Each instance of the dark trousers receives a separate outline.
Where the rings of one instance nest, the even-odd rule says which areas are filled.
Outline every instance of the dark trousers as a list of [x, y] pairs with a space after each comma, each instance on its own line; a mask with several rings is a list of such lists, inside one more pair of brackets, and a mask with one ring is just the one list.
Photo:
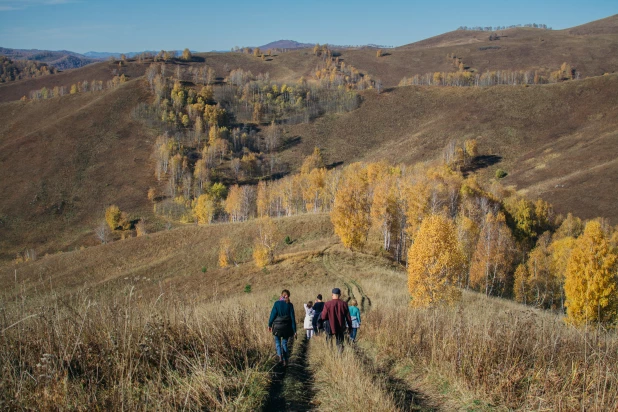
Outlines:
[[321, 312], [314, 314], [312, 322], [313, 326], [314, 333], [316, 334], [320, 331], [319, 330], [323, 329], [322, 325], [322, 321], [320, 319]]
[[327, 333], [327, 340], [330, 344], [332, 349], [333, 341], [333, 337], [336, 342], [336, 345], [340, 353], [343, 352], [344, 345], [344, 338], [345, 334], [343, 330], [340, 330], [333, 334]]

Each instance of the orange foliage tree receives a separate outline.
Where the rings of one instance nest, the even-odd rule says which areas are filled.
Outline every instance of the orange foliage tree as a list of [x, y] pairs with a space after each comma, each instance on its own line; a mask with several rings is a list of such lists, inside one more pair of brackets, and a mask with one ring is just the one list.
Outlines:
[[366, 242], [370, 226], [370, 208], [369, 187], [367, 179], [367, 171], [365, 167], [359, 163], [354, 163], [344, 170], [342, 181], [336, 194], [331, 218], [335, 232], [340, 238], [345, 247], [352, 249], [359, 249], [363, 247]]
[[270, 264], [274, 261], [275, 251], [277, 245], [278, 231], [273, 221], [270, 217], [265, 217], [258, 219], [258, 235], [255, 241], [253, 255], [256, 266], [262, 268]]
[[508, 285], [508, 276], [511, 272], [512, 256], [514, 245], [510, 230], [507, 226], [504, 214], [500, 213], [496, 214], [488, 213], [482, 227], [476, 249], [472, 259], [470, 271], [470, 285], [474, 288], [481, 291], [489, 296], [493, 294], [497, 291], [502, 294]]
[[461, 293], [455, 284], [462, 268], [462, 262], [463, 258], [458, 243], [455, 227], [452, 221], [441, 215], [432, 215], [423, 220], [414, 243], [410, 248], [408, 254], [408, 287], [412, 298], [411, 305], [417, 307], [429, 306], [441, 302], [449, 303], [459, 299]]
[[616, 272], [618, 268], [618, 257], [599, 221], [591, 221], [586, 224], [583, 235], [578, 238], [572, 251], [566, 269], [565, 289], [567, 312], [567, 322], [578, 325], [588, 322], [599, 322], [606, 323], [613, 322], [616, 318], [618, 303], [616, 276]]

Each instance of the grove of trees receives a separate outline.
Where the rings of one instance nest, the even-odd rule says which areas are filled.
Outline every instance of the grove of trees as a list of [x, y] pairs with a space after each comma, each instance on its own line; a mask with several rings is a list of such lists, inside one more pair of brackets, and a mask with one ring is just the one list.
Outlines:
[[488, 71], [481, 73], [465, 69], [462, 60], [458, 59], [458, 70], [454, 72], [440, 72], [426, 73], [422, 75], [417, 74], [411, 77], [405, 77], [400, 81], [399, 86], [419, 85], [436, 86], [483, 86], [506, 85], [525, 85], [554, 83], [576, 79], [580, 76], [568, 63], [564, 62], [558, 70], [547, 72], [539, 70], [500, 70]]
[[57, 73], [57, 69], [42, 62], [27, 60], [12, 60], [5, 56], [0, 56], [0, 83], [44, 76]]

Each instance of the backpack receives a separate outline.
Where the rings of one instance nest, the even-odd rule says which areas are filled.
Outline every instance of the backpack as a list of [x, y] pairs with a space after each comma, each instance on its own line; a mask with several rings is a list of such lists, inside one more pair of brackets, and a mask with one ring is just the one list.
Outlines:
[[272, 328], [272, 332], [275, 336], [284, 338], [288, 338], [294, 335], [291, 318], [288, 314], [283, 316], [277, 316], [273, 322]]

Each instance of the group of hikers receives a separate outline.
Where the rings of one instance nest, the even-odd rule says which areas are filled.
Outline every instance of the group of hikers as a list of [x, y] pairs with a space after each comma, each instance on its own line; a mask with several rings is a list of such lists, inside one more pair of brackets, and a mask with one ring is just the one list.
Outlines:
[[[356, 336], [361, 323], [360, 311], [354, 298], [348, 303], [341, 299], [341, 292], [340, 288], [333, 288], [332, 293], [332, 299], [327, 302], [323, 302], [321, 293], [317, 295], [315, 302], [311, 301], [304, 304], [305, 314], [303, 325], [306, 335], [306, 339], [310, 339], [314, 336], [323, 332], [326, 336], [327, 341], [331, 342], [335, 341], [340, 352], [342, 352], [346, 333], [348, 331], [350, 343], [355, 344]], [[290, 293], [287, 289], [282, 291], [279, 300], [274, 303], [268, 323], [268, 329], [274, 336], [276, 351], [280, 361], [285, 367], [289, 361], [288, 340], [297, 335], [294, 307], [290, 300]]]

